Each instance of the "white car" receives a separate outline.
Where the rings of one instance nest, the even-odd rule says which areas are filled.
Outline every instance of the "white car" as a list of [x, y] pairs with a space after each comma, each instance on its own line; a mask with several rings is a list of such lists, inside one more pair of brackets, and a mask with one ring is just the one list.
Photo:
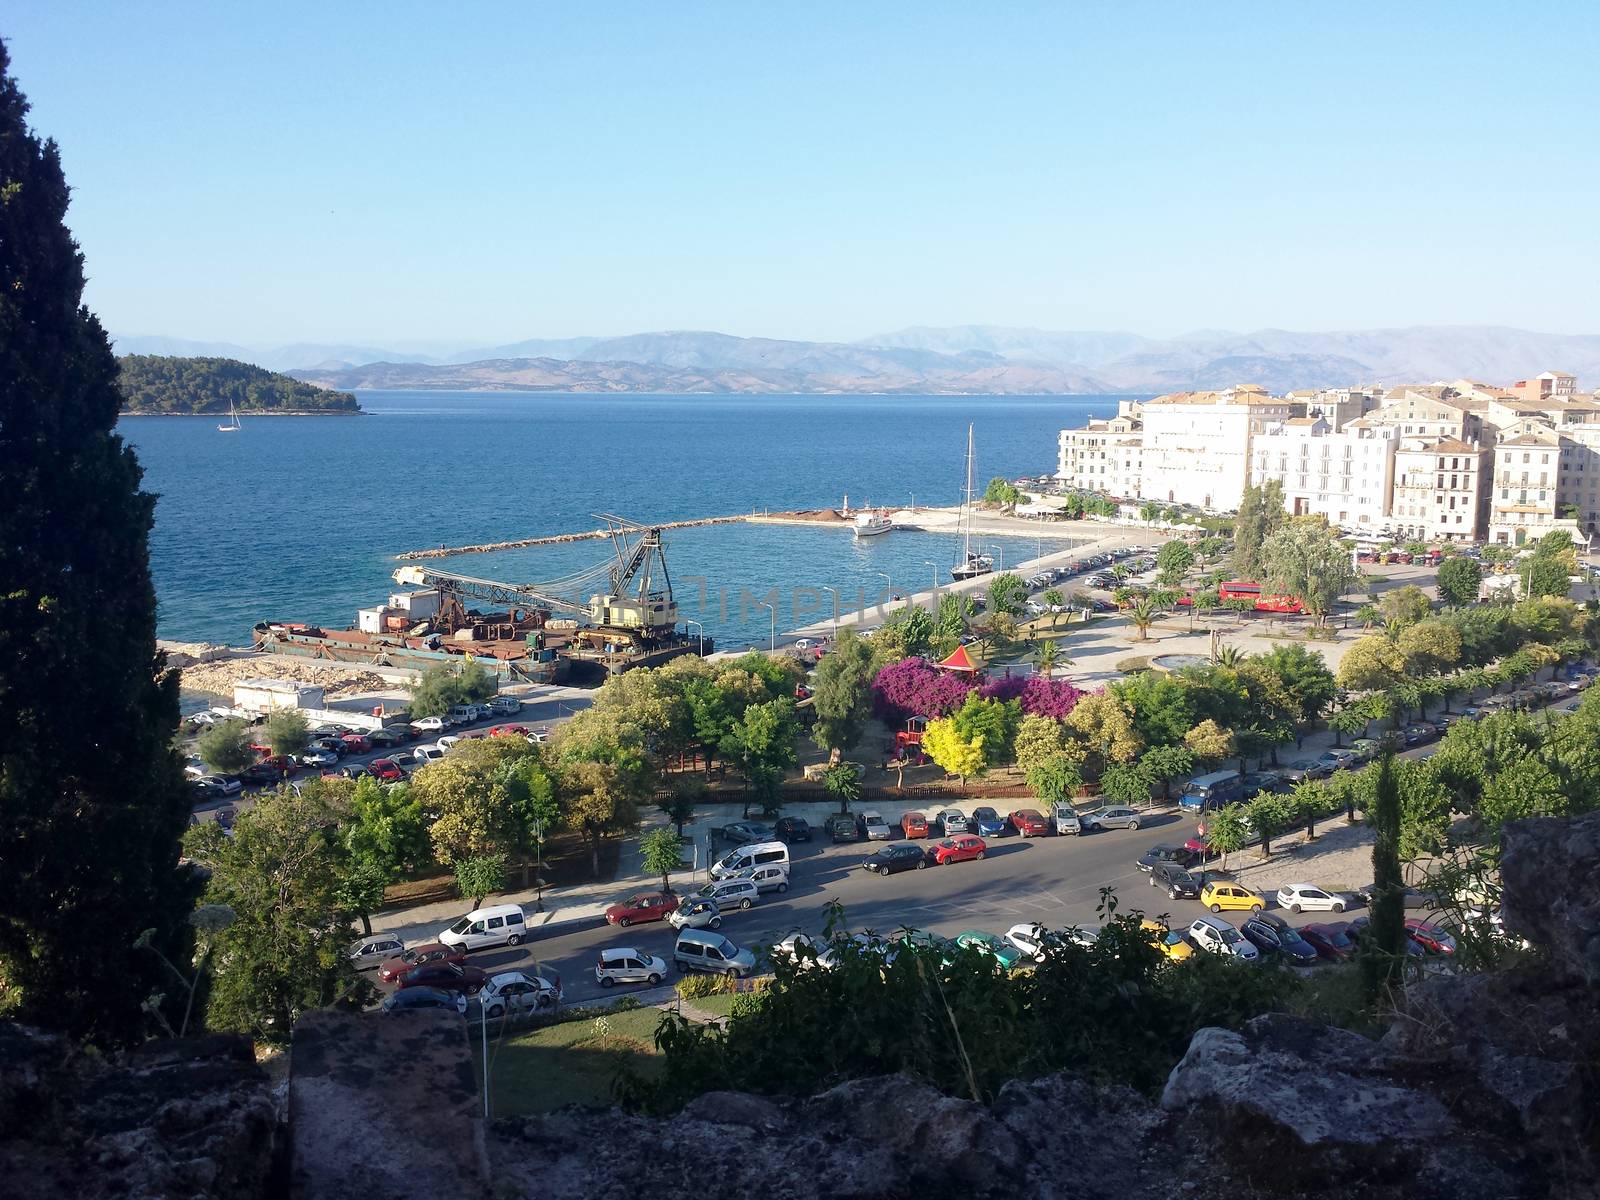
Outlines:
[[1277, 891], [1276, 898], [1278, 906], [1297, 914], [1304, 910], [1344, 912], [1349, 902], [1345, 896], [1329, 892], [1310, 884], [1297, 883], [1283, 886]]
[[339, 759], [336, 753], [313, 746], [296, 756], [298, 760], [303, 766], [320, 767], [337, 765]]
[[461, 741], [461, 737], [454, 735], [446, 735], [440, 737], [436, 744], [441, 751], [448, 751]]
[[803, 637], [796, 640], [792, 645], [798, 649], [811, 649], [820, 644], [817, 640], [810, 638]]
[[237, 778], [220, 775], [208, 775], [202, 777], [202, 781], [220, 789], [223, 795], [236, 795], [242, 791], [242, 784]]
[[510, 1013], [526, 1013], [553, 1009], [559, 1004], [562, 993], [558, 982], [522, 971], [510, 971], [491, 976], [477, 995], [477, 999], [486, 1017], [495, 1018]]
[[526, 735], [529, 741], [536, 743], [547, 743], [550, 738], [550, 732], [548, 728], [541, 727], [533, 730]]
[[1258, 956], [1260, 951], [1233, 926], [1217, 917], [1202, 917], [1195, 920], [1186, 932], [1190, 940], [1203, 951], [1253, 962]]
[[443, 717], [435, 716], [429, 716], [411, 722], [411, 728], [418, 732], [440, 732], [447, 728], [448, 724]]
[[619, 984], [645, 984], [651, 987], [658, 986], [667, 975], [668, 964], [662, 959], [631, 947], [616, 947], [601, 950], [594, 970], [597, 981], [602, 987], [609, 988]]
[[1071, 942], [1087, 948], [1092, 946], [1097, 939], [1100, 931], [1098, 926], [1082, 927], [1071, 927], [1060, 930], [1051, 930], [1037, 923], [1021, 923], [1010, 927], [1005, 936], [1008, 942], [1038, 962], [1044, 962], [1048, 946]]
[[[813, 968], [832, 969], [838, 965], [837, 953], [826, 943], [799, 931], [786, 936], [772, 947], [771, 956], [774, 960], [792, 961], [800, 971]], [[803, 949], [810, 949], [811, 955], [801, 954]]]
[[891, 835], [890, 828], [879, 812], [872, 810], [865, 810], [860, 813], [859, 821], [864, 834], [867, 840], [889, 840]]

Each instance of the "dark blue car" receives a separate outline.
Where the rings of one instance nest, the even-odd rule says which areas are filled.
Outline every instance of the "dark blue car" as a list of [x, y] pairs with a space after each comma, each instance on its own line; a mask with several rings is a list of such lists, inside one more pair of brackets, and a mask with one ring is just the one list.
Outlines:
[[980, 807], [974, 810], [972, 820], [977, 833], [983, 836], [1000, 836], [1006, 831], [1007, 825], [1005, 821], [993, 807]]

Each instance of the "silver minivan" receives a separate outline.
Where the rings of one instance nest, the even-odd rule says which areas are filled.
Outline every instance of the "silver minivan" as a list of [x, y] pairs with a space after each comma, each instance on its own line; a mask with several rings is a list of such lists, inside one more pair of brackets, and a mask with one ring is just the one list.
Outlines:
[[438, 935], [437, 941], [450, 946], [461, 946], [468, 951], [506, 944], [514, 947], [521, 943], [526, 933], [526, 921], [524, 912], [518, 904], [488, 906], [471, 912], [458, 920]]
[[755, 882], [748, 878], [729, 878], [708, 883], [693, 893], [693, 897], [712, 900], [724, 912], [733, 907], [748, 909], [759, 900], [760, 890]]
[[680, 970], [710, 972], [742, 977], [752, 973], [756, 966], [756, 958], [750, 950], [740, 948], [725, 936], [715, 932], [698, 930], [684, 930], [679, 934], [674, 950], [674, 963]]
[[659, 985], [667, 970], [666, 961], [632, 947], [615, 947], [601, 950], [595, 968], [596, 979], [601, 986], [609, 988], [619, 983], [628, 984], [645, 984], [652, 987]]

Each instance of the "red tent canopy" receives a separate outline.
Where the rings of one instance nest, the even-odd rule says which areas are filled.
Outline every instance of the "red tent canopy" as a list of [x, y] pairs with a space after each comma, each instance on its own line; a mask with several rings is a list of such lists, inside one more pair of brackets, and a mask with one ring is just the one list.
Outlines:
[[959, 645], [949, 656], [937, 663], [938, 668], [954, 671], [975, 672], [979, 669], [968, 654], [965, 645]]

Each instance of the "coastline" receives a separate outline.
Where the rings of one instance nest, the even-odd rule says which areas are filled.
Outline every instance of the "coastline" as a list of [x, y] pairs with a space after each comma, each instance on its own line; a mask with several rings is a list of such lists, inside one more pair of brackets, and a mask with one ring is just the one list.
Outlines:
[[[372, 415], [365, 410], [358, 408], [354, 410], [246, 410], [239, 412], [240, 417], [276, 417], [309, 416], [347, 417]], [[129, 417], [199, 417], [215, 419], [220, 416], [225, 417], [229, 414], [225, 411], [207, 412], [157, 412], [122, 409], [119, 413], [119, 419]]]

